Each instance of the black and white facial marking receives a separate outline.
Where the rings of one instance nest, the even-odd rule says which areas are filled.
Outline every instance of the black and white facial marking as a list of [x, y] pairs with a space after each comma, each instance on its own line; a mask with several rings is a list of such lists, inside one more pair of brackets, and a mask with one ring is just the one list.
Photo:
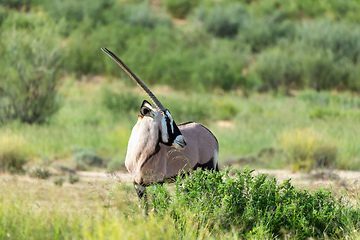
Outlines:
[[152, 107], [148, 101], [144, 100], [140, 109], [140, 113], [145, 117], [150, 117], [154, 119], [154, 121], [158, 121], [158, 123], [160, 134], [159, 138], [161, 136], [160, 142], [166, 145], [171, 146], [179, 150], [183, 149], [186, 145], [185, 139], [184, 138], [172, 117], [170, 113], [167, 109], [165, 111], [161, 111], [158, 109]]

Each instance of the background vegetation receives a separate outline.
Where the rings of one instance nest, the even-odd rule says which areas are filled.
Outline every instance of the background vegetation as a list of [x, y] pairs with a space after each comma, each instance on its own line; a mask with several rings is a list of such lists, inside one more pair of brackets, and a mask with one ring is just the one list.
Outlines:
[[[99, 0], [89, 4], [88, 0], [52, 2], [40, 0], [24, 0], [20, 1], [2, 1], [0, 5], [1, 52], [0, 115], [3, 135], [10, 138], [22, 136], [29, 161], [48, 156], [52, 159], [77, 158], [73, 156], [79, 149], [96, 154], [105, 161], [102, 166], [109, 163], [117, 169], [121, 165], [131, 127], [135, 120], [129, 113], [136, 111], [144, 96], [118, 67], [99, 48], [107, 47], [119, 55], [147, 84], [167, 87], [157, 87], [157, 92], [179, 122], [192, 120], [201, 122], [210, 126], [218, 137], [222, 148], [221, 158], [246, 162], [250, 159], [262, 160], [255, 156], [265, 149], [275, 149], [276, 157], [269, 162], [294, 161], [285, 142], [291, 140], [283, 133], [295, 128], [312, 128], [316, 135], [325, 135], [316, 148], [322, 148], [327, 144], [331, 145], [331, 167], [358, 169], [359, 148], [354, 143], [356, 139], [353, 123], [357, 122], [359, 102], [358, 97], [360, 73], [359, 60], [360, 53], [359, 2], [355, 0], [339, 3], [335, 1], [299, 1], [285, 2], [276, 0], [264, 1], [202, 1], [195, 3], [186, 0], [172, 1], [133, 1]], [[232, 122], [227, 124], [235, 134], [229, 135], [228, 130], [218, 127], [224, 120]], [[301, 143], [294, 143], [295, 148], [301, 148]], [[42, 124], [29, 126], [21, 123]]]
[[[252, 176], [250, 172], [238, 173], [238, 179], [229, 178], [226, 171], [206, 182], [199, 181], [205, 176], [194, 177], [196, 184], [188, 179], [168, 192], [166, 188], [156, 187], [152, 190], [156, 197], [152, 199], [151, 206], [158, 214], [151, 213], [147, 221], [143, 220], [134, 196], [129, 200], [129, 186], [125, 184], [89, 188], [97, 190], [90, 196], [81, 194], [85, 184], [73, 185], [79, 181], [73, 170], [123, 170], [128, 138], [145, 95], [112, 60], [101, 51], [100, 47], [106, 47], [117, 54], [154, 92], [172, 114], [176, 122], [196, 121], [206, 125], [218, 138], [220, 145], [220, 164], [222, 169], [229, 164], [259, 168], [286, 168], [308, 172], [330, 168], [360, 170], [360, 131], [358, 127], [360, 116], [360, 1], [310, 0], [281, 1], [275, 0], [170, 1], [108, 0], [49, 1], [45, 0], [1, 0], [0, 5], [0, 140], [0, 172], [27, 174], [37, 183], [38, 179], [54, 179], [53, 183], [43, 181], [38, 189], [34, 182], [19, 183], [16, 177], [3, 180], [0, 194], [1, 238], [94, 238], [104, 239], [104, 235], [112, 231], [114, 240], [120, 236], [137, 239], [132, 233], [145, 229], [140, 238], [219, 238], [249, 237], [346, 238], [359, 227], [359, 210], [327, 192], [310, 192], [294, 189], [289, 182], [278, 183], [273, 179]], [[219, 202], [208, 202], [195, 190], [203, 186], [203, 195]], [[281, 217], [290, 215], [289, 210], [294, 210], [293, 221]], [[273, 189], [268, 198], [262, 199], [265, 190]], [[233, 199], [229, 191], [235, 192], [243, 198]], [[243, 213], [240, 223], [234, 216], [240, 212]], [[174, 228], [163, 228], [170, 222]], [[78, 199], [91, 200], [84, 203]], [[240, 185], [245, 189], [234, 189]]]
[[[285, 2], [277, 0], [263, 1], [201, 1], [196, 4], [185, 0], [156, 2], [148, 1], [133, 1], [99, 0], [89, 5], [87, 0], [73, 1], [67, 0], [55, 3], [39, 0], [27, 0], [25, 1], [2, 1], [0, 15], [3, 51], [14, 50], [6, 41], [12, 40], [12, 44], [23, 43], [24, 39], [19, 35], [24, 34], [35, 43], [40, 43], [36, 38], [45, 39], [41, 43], [47, 47], [43, 52], [50, 53], [61, 46], [65, 48], [57, 55], [66, 60], [63, 68], [66, 73], [81, 75], [97, 74], [117, 77], [125, 75], [104, 55], [99, 54], [99, 48], [105, 46], [119, 54], [133, 70], [150, 84], [166, 84], [176, 88], [197, 90], [202, 89], [212, 90], [218, 88], [226, 90], [240, 89], [244, 91], [290, 89], [345, 89], [358, 91], [360, 45], [359, 8], [358, 0], [353, 0], [340, 3], [336, 1], [300, 1]], [[46, 64], [56, 67], [49, 59]], [[37, 52], [39, 59], [42, 51]], [[10, 34], [17, 36], [6, 36]]]
[[242, 172], [236, 172], [236, 177], [230, 177], [228, 170], [218, 173], [196, 171], [182, 181], [178, 180], [170, 191], [167, 184], [150, 188], [149, 215], [144, 216], [142, 205], [138, 201], [132, 185], [115, 181], [95, 182], [75, 185], [67, 183], [54, 185], [44, 180], [36, 180], [30, 181], [13, 177], [7, 178], [0, 182], [0, 218], [0, 238], [5, 239], [105, 239], [223, 239], [280, 239], [284, 238], [299, 239], [313, 238], [317, 239], [328, 238], [334, 239], [357, 238], [360, 221], [359, 207], [353, 206], [346, 197], [336, 196], [325, 190], [310, 191], [297, 189], [291, 185], [289, 180], [279, 184], [275, 178], [270, 178], [265, 175], [257, 175], [245, 168]]

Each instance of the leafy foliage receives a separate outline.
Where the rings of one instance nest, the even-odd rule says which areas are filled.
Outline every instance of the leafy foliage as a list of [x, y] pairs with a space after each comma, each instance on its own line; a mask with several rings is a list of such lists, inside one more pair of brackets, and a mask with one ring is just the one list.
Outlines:
[[114, 91], [107, 88], [103, 88], [101, 97], [102, 99], [102, 103], [105, 107], [107, 109], [115, 116], [119, 116], [119, 114], [122, 114], [127, 113], [130, 111], [136, 111], [140, 108], [141, 100], [139, 96], [131, 92], [122, 91], [118, 93]]
[[5, 30], [1, 32], [0, 49], [2, 57], [0, 61], [1, 66], [0, 73], [2, 80], [0, 84], [0, 122], [7, 122], [17, 119], [22, 122], [31, 123], [42, 123], [45, 121], [59, 109], [59, 103], [57, 95], [58, 77], [60, 70], [59, 40], [56, 26], [44, 14], [31, 14], [27, 16], [15, 13], [12, 13], [3, 24]]
[[316, 191], [312, 193], [305, 190], [298, 190], [291, 185], [290, 180], [286, 180], [281, 184], [274, 178], [269, 178], [263, 174], [254, 176], [252, 171], [244, 168], [242, 172], [234, 170], [234, 176], [230, 177], [228, 169], [222, 172], [195, 171], [185, 176], [185, 180], [177, 179], [175, 189], [175, 194], [172, 196], [161, 187], [156, 185], [152, 207], [161, 215], [170, 213], [180, 235], [184, 234], [188, 213], [193, 216], [197, 226], [197, 234], [204, 227], [215, 234], [224, 231], [236, 230], [236, 236], [244, 238], [250, 236], [258, 238], [289, 237], [303, 239], [310, 238], [320, 238], [325, 235], [331, 238], [345, 236], [350, 233], [351, 227], [359, 223], [354, 214], [358, 211], [341, 198], [337, 199], [327, 191]]
[[80, 178], [79, 177], [72, 174], [69, 174], [69, 182], [70, 184], [74, 184], [80, 181]]
[[60, 177], [59, 178], [55, 178], [54, 180], [54, 184], [57, 186], [62, 187], [63, 184], [65, 180], [63, 179], [65, 178]]
[[186, 17], [189, 13], [195, 6], [196, 5], [196, 1], [188, 0], [166, 0], [165, 2], [165, 6], [167, 10], [173, 17], [180, 18], [186, 18]]
[[[100, 47], [108, 47], [119, 55], [137, 73], [149, 83], [170, 85], [174, 87], [198, 90], [211, 90], [220, 88], [226, 91], [240, 88], [247, 92], [255, 90], [264, 91], [302, 89], [310, 88], [319, 90], [328, 89], [347, 89], [359, 92], [360, 86], [358, 79], [360, 75], [359, 61], [360, 47], [359, 8], [355, 0], [340, 3], [332, 0], [312, 2], [296, 0], [290, 3], [277, 0], [261, 1], [212, 1], [196, 3], [188, 0], [164, 1], [163, 7], [178, 17], [187, 17], [187, 21], [178, 26], [172, 23], [172, 19], [162, 12], [161, 5], [157, 5], [150, 1], [131, 1], [98, 0], [89, 5], [87, 0], [74, 1], [67, 0], [54, 3], [44, 0], [30, 1], [13, 1], [14, 7], [9, 7], [10, 1], [2, 2], [0, 9], [0, 22], [4, 33], [9, 32], [14, 21], [31, 35], [51, 41], [56, 37], [67, 47], [53, 59], [47, 59], [56, 70], [57, 57], [65, 59], [65, 70], [78, 76], [90, 74], [106, 74], [117, 77], [125, 75], [109, 58], [100, 52]], [[8, 45], [4, 39], [23, 39], [19, 32], [17, 37], [5, 34], [2, 38], [3, 45]], [[48, 13], [47, 24], [41, 23], [43, 12]], [[14, 14], [15, 9], [29, 11], [25, 13]], [[44, 51], [36, 51], [38, 56], [52, 49]], [[25, 57], [19, 53], [16, 57], [20, 59]], [[32, 16], [29, 22], [24, 16]], [[13, 15], [23, 16], [16, 20]], [[45, 33], [53, 29], [53, 34]], [[39, 23], [42, 27], [33, 27]], [[34, 53], [27, 58], [34, 58]]]
[[242, 26], [244, 21], [247, 16], [247, 12], [241, 4], [237, 3], [231, 3], [227, 4], [217, 4], [207, 11], [198, 11], [199, 18], [204, 22], [204, 25], [208, 32], [212, 33], [217, 37], [232, 37], [236, 36], [239, 30]]
[[76, 169], [81, 170], [85, 170], [92, 166], [99, 167], [103, 166], [104, 165], [104, 161], [95, 151], [87, 149], [78, 149], [73, 155], [73, 161], [75, 165]]
[[51, 175], [50, 171], [46, 168], [43, 168], [37, 167], [35, 168], [31, 170], [30, 169], [29, 175], [30, 177], [35, 178], [44, 179], [48, 179]]

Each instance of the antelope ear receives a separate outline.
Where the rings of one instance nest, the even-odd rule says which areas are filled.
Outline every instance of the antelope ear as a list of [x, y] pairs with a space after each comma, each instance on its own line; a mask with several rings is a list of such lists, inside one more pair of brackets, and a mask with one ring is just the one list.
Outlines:
[[141, 115], [146, 116], [153, 118], [155, 115], [154, 110], [153, 112], [153, 108], [152, 106], [148, 101], [144, 100], [140, 109], [140, 111]]

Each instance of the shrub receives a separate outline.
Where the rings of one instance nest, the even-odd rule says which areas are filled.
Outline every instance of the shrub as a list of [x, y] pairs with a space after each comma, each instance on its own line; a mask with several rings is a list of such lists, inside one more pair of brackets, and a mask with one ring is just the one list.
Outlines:
[[228, 4], [215, 4], [211, 9], [207, 11], [201, 8], [197, 13], [198, 17], [203, 23], [208, 32], [211, 33], [217, 37], [233, 37], [237, 35], [239, 28], [243, 26], [244, 22], [248, 14], [242, 4], [238, 3], [232, 3]]
[[9, 13], [9, 11], [5, 11], [7, 10], [0, 4], [0, 28], [3, 22], [7, 17]]
[[114, 116], [119, 116], [117, 115], [127, 113], [130, 111], [138, 111], [141, 103], [141, 98], [136, 94], [132, 92], [128, 91], [123, 91], [117, 92], [108, 88], [103, 88], [101, 95], [102, 102], [103, 106], [111, 112]]
[[[225, 39], [217, 39], [207, 46], [202, 46], [202, 51], [196, 56], [197, 60], [195, 65], [190, 67], [191, 71], [190, 80], [190, 86], [196, 86], [200, 85], [203, 89], [215, 89], [219, 88], [227, 91], [241, 88], [246, 89], [253, 87], [248, 83], [243, 75], [243, 71], [246, 67], [250, 58], [247, 47], [238, 46], [238, 43]], [[201, 57], [204, 53], [206, 57]]]
[[237, 37], [240, 41], [250, 45], [253, 52], [259, 52], [270, 46], [276, 45], [278, 41], [283, 39], [292, 40], [295, 35], [295, 27], [293, 23], [285, 19], [284, 14], [280, 12], [276, 12], [269, 16], [258, 17], [252, 16], [247, 18], [242, 27], [239, 31]]
[[66, 27], [62, 28], [63, 34], [67, 35], [79, 26], [83, 24], [86, 19], [91, 19], [92, 23], [90, 24], [93, 26], [100, 24], [104, 24], [114, 19], [111, 19], [119, 9], [117, 8], [114, 0], [99, 0], [95, 1], [90, 4], [88, 0], [80, 0], [76, 1], [68, 0], [50, 2], [46, 0], [37, 0], [37, 4], [38, 4], [49, 13], [50, 16], [57, 22], [64, 20]]
[[123, 160], [114, 159], [110, 161], [107, 165], [107, 170], [110, 172], [114, 172], [120, 170], [126, 170], [125, 163], [124, 165], [124, 160]]
[[[160, 17], [156, 14], [151, 6], [145, 1], [144, 3], [140, 4], [127, 4], [123, 6], [122, 6], [121, 10], [122, 18], [125, 23], [130, 25], [134, 27], [139, 27], [152, 29], [159, 25], [166, 25], [170, 26], [172, 24], [171, 23], [170, 19], [164, 17]], [[173, 5], [176, 1], [171, 1]]]
[[[283, 11], [287, 15], [289, 19], [296, 20], [318, 19], [319, 17], [328, 19], [334, 21], [346, 19], [352, 22], [359, 22], [359, 18], [358, 14], [356, 14], [359, 10], [359, 6], [356, 1], [344, 1], [340, 2], [335, 0], [328, 0], [330, 1], [323, 0], [314, 2], [310, 0], [297, 0], [289, 2], [278, 0], [269, 0], [267, 1], [259, 1], [252, 5], [252, 9], [259, 14], [262, 15], [278, 11]], [[245, 2], [253, 2], [248, 0]]]
[[167, 10], [173, 17], [178, 18], [186, 18], [186, 17], [189, 13], [195, 6], [196, 5], [196, 1], [188, 0], [166, 0], [165, 2], [165, 6]]
[[358, 25], [354, 25], [346, 23], [333, 23], [329, 21], [319, 21], [321, 20], [311, 23], [305, 22], [298, 27], [297, 32], [297, 36], [299, 40], [306, 42], [307, 46], [321, 49], [327, 52], [330, 51], [334, 56], [334, 60], [339, 60], [345, 58], [349, 60], [354, 63], [358, 63], [360, 56], [360, 28]]
[[178, 99], [168, 99], [166, 106], [169, 110], [170, 108], [171, 113], [174, 118], [178, 123], [191, 121], [198, 122], [203, 122], [210, 119], [213, 115], [211, 110], [209, 110], [209, 102], [212, 100], [208, 98], [200, 96], [194, 96], [190, 98], [192, 100], [184, 99], [183, 104], [178, 104]]
[[80, 180], [78, 176], [74, 176], [73, 174], [69, 174], [69, 183], [74, 184], [78, 182], [80, 181], [78, 180]]
[[290, 131], [283, 132], [279, 137], [280, 145], [283, 149], [287, 156], [289, 161], [293, 163], [293, 170], [303, 170], [309, 172], [314, 169], [323, 167], [328, 168], [334, 166], [337, 156], [337, 149], [336, 145], [325, 136], [321, 135], [311, 128], [307, 128], [305, 129], [297, 129]]
[[90, 167], [93, 166], [98, 167], [102, 167], [104, 164], [104, 160], [100, 157], [98, 155], [95, 151], [86, 149], [81, 149], [74, 152], [72, 159], [73, 157], [73, 161], [77, 170], [86, 170]]
[[[65, 52], [69, 59], [65, 64], [67, 70], [75, 73], [79, 75], [88, 74], [102, 74], [106, 73], [115, 76], [119, 76], [128, 77], [109, 57], [100, 50], [101, 47], [107, 47], [116, 54], [137, 74], [141, 73], [141, 76], [147, 76], [147, 72], [156, 72], [150, 68], [152, 61], [159, 61], [160, 52], [156, 52], [161, 46], [161, 55], [165, 55], [167, 49], [169, 44], [174, 44], [169, 41], [168, 36], [173, 33], [169, 27], [165, 25], [158, 26], [153, 29], [125, 20], [117, 20], [105, 26], [92, 27], [90, 19], [85, 19], [84, 24], [70, 35], [68, 47]], [[160, 46], [157, 45], [158, 40], [164, 43]], [[160, 33], [158, 28], [167, 29]], [[139, 66], [137, 69], [133, 66]]]
[[312, 118], [323, 119], [331, 117], [339, 117], [341, 114], [342, 113], [338, 110], [326, 108], [314, 108], [311, 112], [310, 110], [309, 117]]
[[317, 21], [312, 24], [304, 23], [297, 28], [297, 41], [302, 43], [307, 48], [303, 48], [307, 54], [304, 64], [304, 78], [306, 78], [310, 87], [318, 90], [327, 89], [358, 89], [358, 85], [356, 80], [359, 76], [358, 66], [360, 57], [360, 28], [354, 25], [342, 23], [338, 23], [334, 24], [328, 21]]
[[[276, 178], [268, 178], [265, 174], [253, 175], [251, 170], [245, 169], [241, 172], [234, 170], [234, 177], [229, 176], [230, 168], [221, 172], [197, 171], [185, 175], [185, 179], [177, 178], [175, 185], [175, 192], [172, 196], [163, 186], [157, 186], [150, 190], [155, 194], [150, 206], [161, 216], [168, 214], [172, 217], [180, 237], [188, 230], [186, 226], [194, 229], [195, 238], [199, 237], [201, 230], [205, 228], [212, 233], [231, 231], [238, 237], [245, 239], [252, 237], [262, 239], [275, 237], [280, 238], [288, 237], [297, 239], [318, 238], [325, 236], [332, 238], [340, 238], [348, 235], [352, 231], [352, 227], [359, 223], [358, 217], [359, 209], [353, 207], [343, 199], [334, 197], [330, 192], [322, 190], [313, 192], [305, 190], [298, 190], [290, 184], [290, 180], [286, 180], [282, 183], [278, 183]], [[190, 226], [189, 221], [196, 225]]]
[[25, 9], [29, 7], [28, 5], [31, 3], [31, 0], [2, 0], [1, 3], [3, 6], [17, 9], [23, 8]]
[[27, 162], [25, 150], [24, 150], [26, 146], [26, 141], [22, 138], [18, 136], [12, 135], [8, 136], [6, 135], [2, 135], [4, 136], [0, 136], [0, 171], [7, 171], [11, 173], [24, 173], [24, 171], [23, 167]]
[[260, 80], [257, 81], [259, 85], [257, 87], [259, 91], [277, 90], [281, 88], [289, 89], [294, 88], [300, 88], [304, 86], [303, 78], [302, 59], [302, 55], [296, 55], [292, 54], [291, 49], [287, 51], [276, 47], [262, 52], [258, 57], [257, 62], [254, 68], [251, 73], [251, 75], [256, 75]]
[[40, 13], [36, 14], [30, 14], [25, 16], [15, 13], [7, 18], [3, 25], [3, 30], [0, 35], [0, 52], [2, 57], [0, 60], [0, 73], [2, 80], [0, 84], [0, 122], [5, 122], [17, 119], [26, 123], [43, 123], [59, 109], [59, 104], [57, 92], [58, 82], [58, 77], [60, 70], [59, 40], [57, 32], [57, 27], [44, 15]]
[[344, 59], [336, 59], [333, 53], [328, 51], [319, 51], [314, 51], [312, 55], [304, 63], [304, 68], [305, 72], [304, 77], [306, 77], [308, 82], [307, 85], [314, 89], [320, 90], [339, 89], [343, 89], [348, 87], [350, 83], [351, 69], [352, 64]]
[[[75, 31], [73, 31], [69, 37], [69, 42], [65, 50], [64, 54], [68, 60], [64, 63], [65, 69], [69, 72], [73, 72], [79, 76], [89, 74], [98, 74], [106, 70], [105, 65], [105, 55], [101, 60], [101, 54], [101, 47], [105, 46], [105, 39], [105, 32], [112, 32], [114, 31], [113, 24], [109, 26], [101, 28], [99, 27], [94, 29], [94, 28], [90, 19], [85, 19], [82, 23], [81, 27]], [[118, 40], [120, 38], [112, 36], [114, 35], [118, 36], [118, 32], [114, 32], [110, 39]], [[92, 59], [99, 59], [97, 62]], [[111, 44], [111, 41], [106, 45]]]
[[44, 168], [41, 168], [37, 167], [35, 168], [31, 170], [30, 169], [29, 175], [30, 177], [35, 178], [44, 179], [48, 179], [51, 175], [50, 171], [48, 169]]
[[54, 180], [54, 184], [60, 187], [62, 186], [65, 180], [63, 179], [65, 178], [57, 178]]
[[237, 114], [237, 110], [235, 106], [232, 101], [226, 98], [223, 98], [223, 99], [215, 101], [213, 101], [214, 111], [215, 109], [215, 114], [216, 118], [223, 120], [229, 120], [233, 119], [236, 115]]

